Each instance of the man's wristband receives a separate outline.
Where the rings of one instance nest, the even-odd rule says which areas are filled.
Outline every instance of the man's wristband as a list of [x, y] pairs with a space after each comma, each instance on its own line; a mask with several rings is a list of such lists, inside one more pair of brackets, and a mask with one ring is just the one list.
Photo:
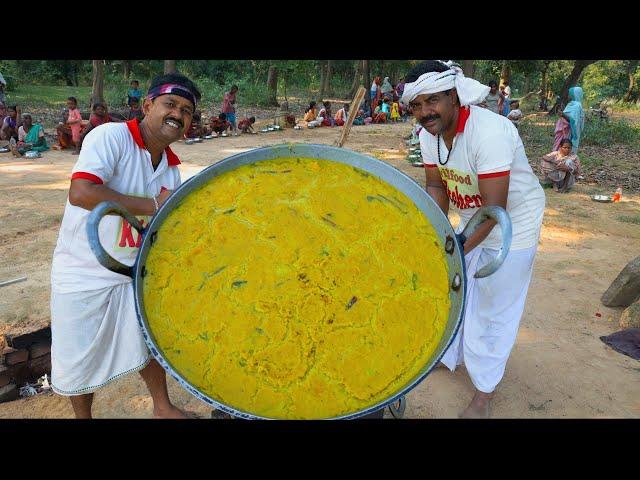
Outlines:
[[159, 209], [159, 205], [157, 200], [155, 196], [152, 197], [154, 202], [155, 208], [155, 213], [157, 213]]

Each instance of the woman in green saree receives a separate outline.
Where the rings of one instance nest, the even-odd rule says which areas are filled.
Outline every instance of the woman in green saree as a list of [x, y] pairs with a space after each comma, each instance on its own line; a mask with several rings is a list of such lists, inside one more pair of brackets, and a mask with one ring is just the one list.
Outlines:
[[44, 134], [43, 128], [38, 124], [33, 124], [32, 118], [30, 114], [24, 114], [22, 117], [23, 124], [18, 128], [18, 142], [13, 150], [14, 155], [21, 156], [28, 151], [35, 151], [42, 152], [48, 150], [48, 146]]

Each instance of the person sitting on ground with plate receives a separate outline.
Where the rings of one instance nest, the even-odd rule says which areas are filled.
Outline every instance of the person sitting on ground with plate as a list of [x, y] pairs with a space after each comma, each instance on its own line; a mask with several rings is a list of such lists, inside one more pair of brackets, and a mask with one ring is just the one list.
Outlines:
[[249, 133], [251, 134], [258, 133], [253, 130], [253, 123], [254, 125], [256, 120], [254, 116], [247, 118], [245, 118], [238, 123], [238, 128], [241, 132], [245, 134]]
[[571, 190], [576, 180], [581, 174], [581, 165], [578, 156], [572, 152], [572, 141], [568, 138], [564, 138], [560, 144], [560, 148], [545, 155], [541, 159], [541, 169], [544, 176], [544, 181], [552, 183], [554, 192], [565, 193]]
[[335, 125], [339, 126], [343, 126], [346, 122], [348, 118], [349, 112], [349, 105], [348, 103], [344, 103], [342, 108], [337, 111], [334, 118], [335, 124]]
[[21, 156], [30, 151], [42, 152], [49, 149], [45, 136], [44, 129], [38, 124], [33, 124], [32, 117], [30, 114], [26, 113], [22, 115], [22, 124], [18, 129], [18, 141], [16, 145], [11, 148], [15, 156]]
[[213, 117], [210, 121], [209, 127], [213, 136], [216, 137], [226, 134], [228, 130], [232, 129], [231, 123], [227, 121], [225, 113], [220, 113], [217, 117]]

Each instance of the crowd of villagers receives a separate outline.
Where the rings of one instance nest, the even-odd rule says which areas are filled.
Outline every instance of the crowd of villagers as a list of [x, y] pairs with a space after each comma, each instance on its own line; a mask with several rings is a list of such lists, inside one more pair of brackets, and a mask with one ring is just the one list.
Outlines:
[[[568, 192], [581, 175], [581, 166], [577, 153], [584, 124], [583, 91], [581, 87], [574, 87], [569, 90], [569, 102], [564, 109], [560, 109], [555, 129], [555, 138], [552, 151], [541, 158], [541, 168], [544, 179], [556, 192]], [[68, 97], [66, 106], [56, 128], [58, 143], [53, 149], [72, 149], [74, 154], [78, 154], [86, 135], [93, 129], [105, 123], [125, 121], [144, 118], [142, 107], [144, 95], [137, 80], [133, 80], [127, 92], [127, 103], [128, 109], [124, 115], [110, 115], [106, 103], [94, 102], [88, 120], [83, 119], [76, 97]], [[399, 101], [404, 89], [404, 79], [394, 86], [386, 76], [383, 81], [378, 75], [372, 83], [370, 97], [363, 99], [359, 106], [353, 125], [362, 125], [406, 121], [411, 114], [410, 108]], [[43, 126], [34, 122], [32, 114], [22, 113], [19, 106], [6, 104], [0, 100], [0, 139], [17, 158], [30, 151], [41, 152], [49, 150]], [[235, 85], [224, 95], [221, 112], [211, 114], [208, 121], [203, 121], [201, 110], [194, 113], [192, 124], [185, 134], [186, 138], [244, 133], [256, 133], [253, 129], [255, 117], [244, 118], [236, 123], [236, 96], [239, 88]], [[343, 126], [348, 118], [350, 105], [346, 102], [334, 115], [330, 101], [324, 101], [319, 109], [316, 101], [311, 101], [301, 121], [296, 121], [293, 115], [286, 115], [287, 126], [297, 125], [309, 128]], [[522, 116], [518, 101], [510, 98], [510, 89], [508, 85], [498, 85], [493, 79], [489, 82], [490, 92], [481, 106], [508, 117], [517, 127]]]

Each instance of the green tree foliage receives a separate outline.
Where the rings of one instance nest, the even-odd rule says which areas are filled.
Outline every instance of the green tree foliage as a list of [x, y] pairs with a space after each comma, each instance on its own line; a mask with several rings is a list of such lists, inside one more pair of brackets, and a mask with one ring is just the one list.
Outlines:
[[[205, 104], [220, 102], [222, 93], [233, 84], [237, 84], [243, 92], [244, 101], [258, 105], [265, 104], [268, 94], [266, 85], [269, 68], [273, 65], [278, 71], [278, 96], [315, 98], [320, 91], [321, 68], [328, 60], [261, 60], [177, 60], [177, 69], [196, 80], [203, 90]], [[555, 101], [574, 66], [575, 60], [481, 60], [474, 60], [474, 77], [485, 84], [492, 80], [499, 80], [503, 67], [507, 65], [510, 71], [510, 83], [514, 96], [519, 97], [539, 90], [544, 83], [550, 96], [549, 108]], [[624, 99], [629, 103], [637, 102], [640, 94], [640, 62], [636, 60], [600, 60], [587, 67], [578, 81], [585, 91], [586, 104], [592, 105], [606, 98], [620, 102]], [[32, 84], [64, 86], [86, 86], [91, 84], [91, 60], [0, 60], [0, 70], [9, 82], [9, 91], [17, 84]], [[163, 60], [128, 60], [129, 78], [125, 80], [123, 60], [107, 60], [104, 65], [105, 79], [105, 97], [109, 103], [122, 104], [130, 79], [140, 79], [142, 88], [146, 88], [152, 77], [163, 72]], [[347, 98], [353, 84], [356, 60], [331, 60], [331, 77], [326, 96]], [[377, 60], [369, 60], [370, 78], [389, 76], [395, 84], [420, 60]], [[533, 96], [528, 101], [532, 106], [537, 103], [539, 97]], [[543, 71], [547, 72], [544, 82]]]

